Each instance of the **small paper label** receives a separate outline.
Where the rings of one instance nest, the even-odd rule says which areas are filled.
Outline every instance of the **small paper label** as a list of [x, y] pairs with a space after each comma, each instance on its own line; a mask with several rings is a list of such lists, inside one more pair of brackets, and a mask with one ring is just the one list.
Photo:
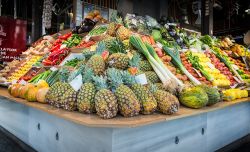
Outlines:
[[238, 83], [242, 83], [241, 82], [237, 77], [233, 76], [233, 77]]
[[236, 70], [239, 70], [239, 67], [237, 65], [233, 64], [232, 63], [232, 67]]
[[25, 80], [21, 80], [19, 83], [19, 84], [26, 85], [27, 83]]
[[77, 91], [81, 88], [82, 84], [82, 75], [80, 74], [76, 77], [69, 83], [74, 90]]
[[214, 70], [215, 68], [213, 64], [209, 62], [206, 62], [206, 63], [210, 69]]
[[90, 40], [91, 36], [88, 35], [86, 36], [84, 41], [87, 42]]
[[67, 45], [66, 44], [62, 44], [60, 48], [61, 49], [63, 49], [67, 47]]
[[17, 80], [12, 80], [11, 84], [16, 84], [17, 82]]
[[201, 77], [202, 77], [201, 73], [197, 70], [198, 69], [193, 68], [200, 78]]
[[147, 79], [145, 74], [142, 74], [135, 76], [135, 79], [137, 83], [144, 85], [148, 84]]
[[51, 67], [50, 70], [52, 71], [56, 71], [59, 70], [55, 67]]
[[137, 25], [137, 20], [135, 19], [133, 19], [131, 20], [132, 24]]

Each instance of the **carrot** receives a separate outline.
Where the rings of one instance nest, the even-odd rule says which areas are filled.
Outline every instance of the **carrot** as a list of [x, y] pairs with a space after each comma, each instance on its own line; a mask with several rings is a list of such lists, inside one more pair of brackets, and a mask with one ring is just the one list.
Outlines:
[[145, 42], [149, 43], [150, 45], [150, 42], [148, 38], [148, 36], [144, 36], [145, 38]]
[[149, 37], [151, 44], [151, 45], [155, 45], [155, 42], [152, 36]]
[[147, 42], [146, 37], [147, 36], [143, 36], [141, 37], [143, 42]]

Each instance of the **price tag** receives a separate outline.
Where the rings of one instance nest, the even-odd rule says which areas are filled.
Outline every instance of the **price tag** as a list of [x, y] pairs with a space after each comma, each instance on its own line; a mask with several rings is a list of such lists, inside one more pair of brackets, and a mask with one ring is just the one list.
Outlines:
[[66, 44], [62, 44], [60, 48], [61, 49], [66, 48], [68, 46]]
[[86, 36], [84, 41], [87, 42], [90, 40], [91, 36], [88, 35]]
[[241, 82], [237, 77], [233, 76], [233, 77], [238, 83], [242, 83]]
[[206, 62], [206, 63], [210, 69], [214, 70], [215, 68], [213, 64], [209, 62]]
[[236, 70], [239, 70], [239, 67], [237, 65], [233, 64], [232, 63], [232, 67]]
[[137, 20], [135, 19], [133, 19], [131, 20], [132, 24], [137, 25]]
[[52, 71], [56, 71], [59, 70], [55, 67], [51, 67], [50, 70]]
[[11, 84], [16, 84], [17, 82], [17, 80], [12, 80]]
[[136, 76], [135, 77], [136, 82], [143, 85], [148, 84], [147, 79], [145, 74], [141, 74]]
[[198, 69], [193, 68], [196, 73], [197, 73], [199, 77], [202, 77], [201, 73], [197, 70]]
[[19, 84], [26, 85], [27, 83], [25, 80], [21, 80], [19, 83]]
[[163, 45], [161, 43], [157, 42], [156, 44], [158, 48], [159, 47], [161, 50], [163, 47]]
[[69, 83], [74, 90], [77, 91], [81, 88], [82, 84], [82, 75], [80, 74], [76, 77]]

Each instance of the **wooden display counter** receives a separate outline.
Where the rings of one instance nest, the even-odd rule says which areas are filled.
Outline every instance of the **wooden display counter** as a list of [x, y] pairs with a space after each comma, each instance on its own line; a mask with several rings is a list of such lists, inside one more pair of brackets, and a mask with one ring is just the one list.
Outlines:
[[250, 98], [242, 99], [230, 102], [221, 102], [215, 105], [201, 109], [192, 109], [181, 107], [177, 114], [171, 115], [156, 114], [150, 115], [141, 115], [130, 118], [126, 118], [119, 116], [112, 119], [104, 120], [93, 114], [88, 115], [77, 112], [69, 112], [62, 109], [55, 108], [46, 104], [28, 102], [22, 99], [10, 96], [5, 88], [0, 88], [0, 125], [2, 126], [38, 151], [84, 151], [88, 152], [97, 151], [117, 152], [152, 151], [200, 151], [214, 151], [228, 144], [237, 139], [249, 134], [250, 128], [250, 102]]

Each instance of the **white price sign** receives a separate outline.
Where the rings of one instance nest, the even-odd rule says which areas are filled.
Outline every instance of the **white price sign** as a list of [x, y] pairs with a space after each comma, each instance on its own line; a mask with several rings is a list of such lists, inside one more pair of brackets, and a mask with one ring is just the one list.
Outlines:
[[51, 67], [50, 70], [52, 71], [56, 71], [59, 70], [55, 67]]
[[77, 91], [81, 88], [82, 84], [82, 75], [80, 74], [76, 77], [69, 83], [74, 90]]
[[146, 77], [146, 75], [145, 74], [141, 74], [136, 76], [135, 77], [136, 82], [143, 85], [148, 84]]

